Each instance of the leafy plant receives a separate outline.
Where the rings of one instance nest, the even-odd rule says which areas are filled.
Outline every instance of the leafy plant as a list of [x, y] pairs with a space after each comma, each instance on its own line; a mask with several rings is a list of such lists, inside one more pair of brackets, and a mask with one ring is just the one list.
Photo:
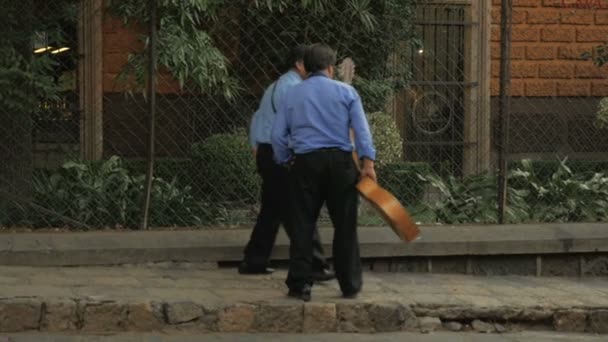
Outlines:
[[353, 81], [353, 85], [356, 89], [361, 97], [361, 98], [365, 111], [370, 113], [383, 110], [386, 106], [387, 100], [393, 90], [390, 82], [383, 80], [370, 80], [356, 76]]
[[598, 109], [596, 115], [596, 125], [600, 128], [608, 128], [608, 97], [606, 97], [601, 99], [598, 105]]
[[[216, 20], [216, 15], [225, 1], [221, 0], [160, 0], [158, 4], [157, 15], [159, 19], [158, 40], [158, 61], [160, 65], [166, 67], [182, 87], [189, 82], [203, 92], [211, 94], [220, 94], [227, 99], [233, 99], [238, 89], [236, 81], [230, 76], [228, 68], [229, 61], [216, 46], [214, 41], [203, 27]], [[123, 19], [124, 23], [148, 27], [149, 19], [147, 0], [113, 0], [110, 5], [111, 13]], [[145, 46], [143, 50], [129, 55], [127, 67], [120, 73], [119, 80], [127, 82], [132, 76], [140, 88], [147, 82], [146, 56], [149, 46], [149, 38], [145, 33], [142, 37]]]
[[400, 162], [402, 160], [403, 152], [403, 142], [397, 126], [393, 117], [389, 114], [382, 112], [377, 112], [368, 114], [368, 120], [374, 143], [376, 150], [376, 165], [380, 168], [388, 164]]
[[562, 160], [556, 170], [548, 177], [541, 175], [537, 173], [532, 162], [528, 160], [523, 160], [520, 167], [511, 172], [510, 177], [514, 188], [529, 192], [530, 217], [533, 221], [546, 222], [570, 222], [606, 220], [608, 216], [608, 178], [602, 173], [580, 173], [576, 174], [566, 165], [566, 160]]
[[[27, 201], [31, 195], [31, 177], [33, 172], [32, 139], [33, 115], [41, 111], [39, 101], [55, 100], [60, 89], [52, 76], [55, 63], [52, 57], [47, 54], [33, 55], [34, 38], [38, 32], [45, 32], [50, 39], [61, 43], [64, 39], [64, 33], [59, 23], [76, 20], [77, 3], [69, 0], [58, 0], [53, 2], [53, 10], [48, 13], [40, 13], [35, 9], [43, 2], [32, 0], [4, 2], [0, 16], [0, 98], [0, 144], [4, 162], [0, 166], [0, 192], [18, 196], [20, 200]], [[0, 197], [0, 210], [9, 205], [6, 201], [6, 197], [3, 193]]]
[[[437, 199], [429, 203], [423, 203], [415, 208], [414, 216], [420, 215], [428, 218], [433, 222], [452, 224], [465, 223], [497, 223], [497, 203], [496, 178], [484, 175], [467, 177], [461, 180], [449, 175], [445, 180], [435, 175], [419, 176], [419, 178], [438, 191]], [[528, 216], [528, 207], [526, 203], [526, 198], [528, 194], [525, 190], [508, 189], [509, 206], [506, 210], [507, 221], [512, 223], [525, 221]]]
[[194, 144], [192, 148], [192, 158], [193, 162], [192, 177], [196, 194], [214, 203], [230, 202], [253, 203], [257, 201], [260, 188], [259, 181], [257, 177], [255, 161], [250, 151], [247, 134], [243, 131], [238, 131], [233, 133], [218, 134], [211, 136], [200, 143]]
[[429, 164], [420, 162], [393, 162], [378, 168], [378, 180], [379, 184], [390, 192], [404, 205], [409, 207], [421, 202], [424, 199], [426, 183], [419, 178], [420, 176], [424, 177], [432, 172]]
[[[40, 173], [34, 180], [35, 204], [53, 212], [56, 216], [45, 212], [37, 212], [29, 217], [30, 224], [37, 226], [62, 226], [66, 224], [64, 217], [95, 227], [136, 227], [141, 218], [141, 195], [143, 191], [145, 178], [143, 174], [133, 176], [123, 167], [122, 162], [118, 157], [113, 157], [103, 162], [67, 162], [56, 172], [49, 175]], [[178, 187], [175, 180], [168, 182], [156, 177], [153, 181], [150, 220], [152, 226], [171, 226], [176, 225], [185, 226], [202, 224], [204, 220], [209, 218], [209, 209], [206, 205], [196, 202], [189, 187]]]

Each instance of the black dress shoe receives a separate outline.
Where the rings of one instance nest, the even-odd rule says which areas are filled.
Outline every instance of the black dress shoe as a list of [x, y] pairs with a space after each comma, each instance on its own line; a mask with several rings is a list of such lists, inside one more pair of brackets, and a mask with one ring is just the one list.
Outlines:
[[335, 273], [328, 269], [324, 269], [317, 271], [313, 271], [313, 272], [312, 276], [314, 281], [318, 282], [322, 282], [331, 280], [335, 278]]
[[353, 291], [351, 292], [344, 292], [342, 297], [346, 299], [354, 299], [358, 297], [359, 291]]
[[305, 302], [309, 302], [311, 299], [311, 288], [309, 285], [305, 285], [301, 290], [290, 289], [287, 296], [299, 299]]
[[255, 275], [256, 274], [272, 274], [274, 271], [274, 269], [265, 266], [261, 267], [254, 267], [245, 262], [243, 262], [239, 265], [238, 270], [239, 274]]

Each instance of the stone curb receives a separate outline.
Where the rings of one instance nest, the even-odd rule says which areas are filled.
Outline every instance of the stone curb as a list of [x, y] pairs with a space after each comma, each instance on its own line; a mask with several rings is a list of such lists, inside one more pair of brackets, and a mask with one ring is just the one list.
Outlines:
[[129, 331], [148, 332], [184, 331], [189, 332], [289, 333], [362, 332], [368, 333], [404, 331], [420, 331], [426, 333], [436, 330], [463, 331], [473, 330], [483, 333], [500, 333], [509, 330], [524, 330], [529, 327], [566, 332], [583, 332], [608, 334], [608, 308], [567, 308], [538, 306], [534, 307], [476, 307], [472, 306], [407, 304], [396, 302], [370, 303], [358, 302], [322, 303], [304, 303], [293, 301], [231, 304], [220, 308], [193, 302], [168, 302], [132, 303], [113, 301], [94, 301], [82, 299], [60, 299], [46, 300], [33, 298], [0, 298], [0, 333], [36, 331], [65, 332], [112, 333]]

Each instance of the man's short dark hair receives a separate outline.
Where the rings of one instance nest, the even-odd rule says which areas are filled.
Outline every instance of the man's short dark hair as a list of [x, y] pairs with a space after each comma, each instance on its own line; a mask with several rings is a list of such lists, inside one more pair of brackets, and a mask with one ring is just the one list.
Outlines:
[[336, 61], [336, 52], [328, 46], [321, 44], [313, 44], [307, 49], [304, 55], [304, 66], [307, 72], [312, 73], [319, 71], [325, 70], [330, 66], [335, 65]]
[[293, 48], [289, 53], [285, 62], [284, 68], [286, 71], [290, 69], [295, 67], [297, 62], [303, 60], [305, 52], [307, 48], [307, 45], [300, 44]]

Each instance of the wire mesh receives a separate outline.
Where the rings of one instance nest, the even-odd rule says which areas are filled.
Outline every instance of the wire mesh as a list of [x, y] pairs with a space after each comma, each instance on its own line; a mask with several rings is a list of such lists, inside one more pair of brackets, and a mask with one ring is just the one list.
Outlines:
[[[249, 124], [264, 90], [286, 70], [284, 59], [294, 45], [322, 42], [336, 48], [340, 60], [350, 56], [357, 66], [353, 85], [361, 94], [377, 147], [379, 181], [411, 210], [418, 222], [429, 224], [494, 223], [498, 220], [497, 146], [498, 94], [500, 1], [479, 1], [319, 0], [213, 1], [158, 1], [158, 67], [154, 179], [152, 183], [149, 222], [152, 227], [251, 226], [259, 208], [260, 182], [248, 140]], [[4, 5], [0, 54], [0, 155], [0, 227], [136, 228], [142, 218], [149, 128], [146, 57], [149, 46], [147, 0], [62, 0], [54, 1], [28, 0]], [[607, 9], [570, 6], [564, 1], [536, 1], [532, 7], [516, 2], [513, 8], [510, 93], [507, 157], [509, 161], [506, 222], [604, 221], [608, 215], [607, 134], [596, 123], [598, 104], [608, 89], [606, 69], [581, 56], [603, 42]], [[359, 224], [379, 226], [383, 222], [373, 210], [362, 204]]]

